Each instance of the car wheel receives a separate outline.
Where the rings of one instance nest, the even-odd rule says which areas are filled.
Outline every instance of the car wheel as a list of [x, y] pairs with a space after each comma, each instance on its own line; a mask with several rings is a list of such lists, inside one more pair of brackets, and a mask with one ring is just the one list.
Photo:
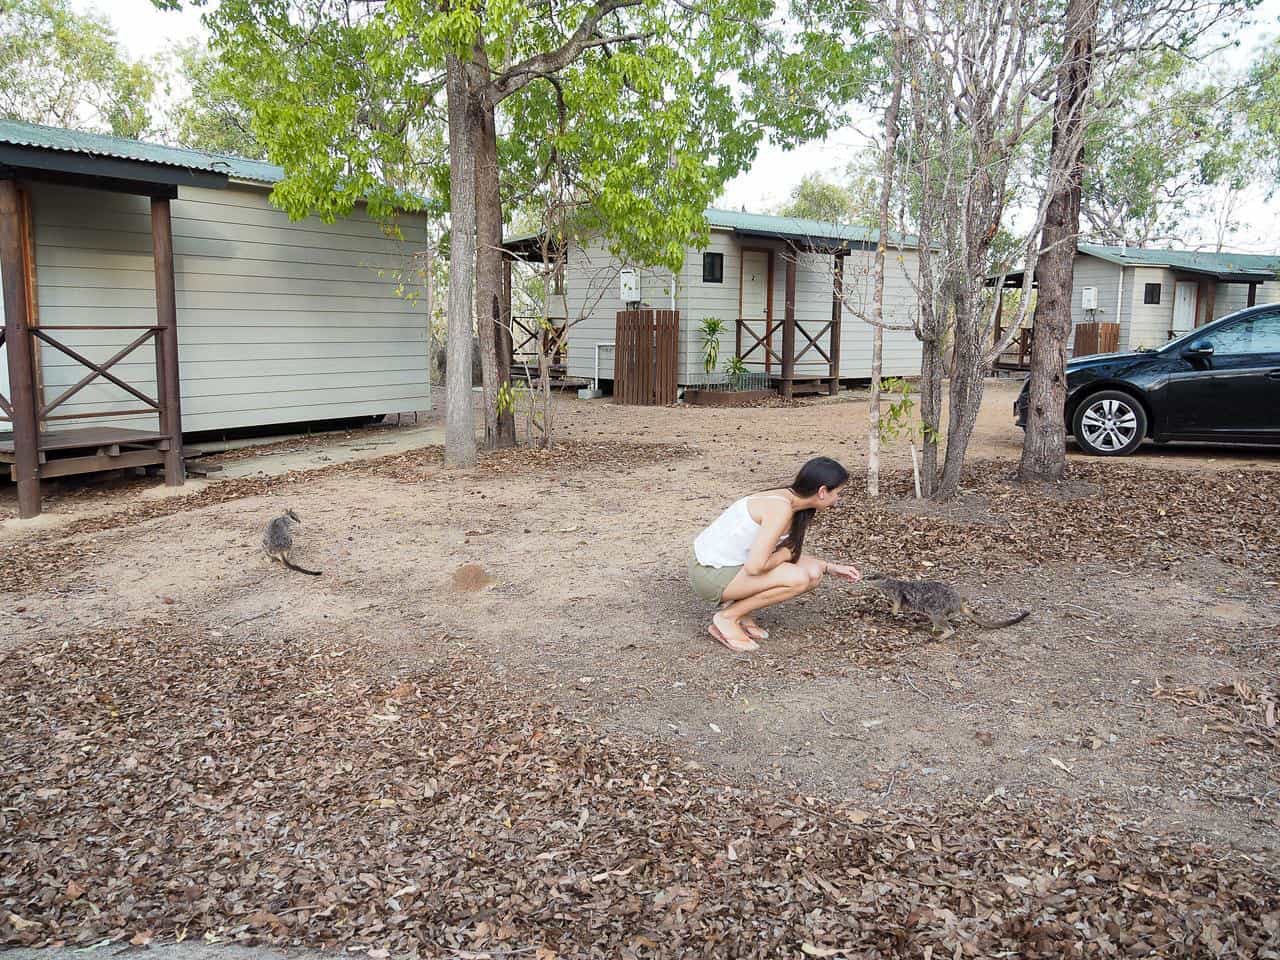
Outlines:
[[1077, 442], [1086, 453], [1102, 456], [1122, 456], [1130, 454], [1138, 448], [1146, 434], [1147, 420], [1143, 407], [1135, 398], [1121, 391], [1108, 390], [1089, 395], [1078, 404], [1073, 420], [1073, 434]]

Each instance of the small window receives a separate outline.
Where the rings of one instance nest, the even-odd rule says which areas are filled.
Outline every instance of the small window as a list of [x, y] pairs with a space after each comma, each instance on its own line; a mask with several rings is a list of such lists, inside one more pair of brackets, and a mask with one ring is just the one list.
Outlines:
[[1144, 304], [1153, 305], [1161, 303], [1161, 283], [1147, 283], [1144, 287]]
[[706, 252], [703, 256], [703, 283], [723, 283], [723, 275], [724, 255], [720, 253]]

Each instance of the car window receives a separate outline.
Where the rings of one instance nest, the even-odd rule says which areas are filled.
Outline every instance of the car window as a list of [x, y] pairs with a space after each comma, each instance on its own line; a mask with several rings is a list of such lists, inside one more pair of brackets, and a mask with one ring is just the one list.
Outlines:
[[1253, 318], [1250, 318], [1226, 325], [1204, 336], [1199, 339], [1212, 344], [1215, 355], [1223, 355], [1246, 354], [1252, 352], [1251, 344], [1252, 340]]
[[1251, 346], [1251, 351], [1255, 353], [1280, 353], [1280, 313], [1274, 313], [1254, 318]]

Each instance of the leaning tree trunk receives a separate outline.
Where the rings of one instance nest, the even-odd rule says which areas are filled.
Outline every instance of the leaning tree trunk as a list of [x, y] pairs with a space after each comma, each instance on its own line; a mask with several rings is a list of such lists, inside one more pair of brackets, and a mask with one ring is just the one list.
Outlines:
[[448, 106], [451, 197], [446, 388], [446, 424], [445, 457], [447, 464], [472, 465], [477, 456], [472, 395], [471, 364], [471, 343], [473, 324], [473, 286], [475, 278], [475, 151], [463, 63], [451, 54], [446, 61], [446, 86]]
[[984, 390], [985, 362], [982, 343], [972, 331], [962, 331], [962, 325], [973, 323], [969, 312], [975, 308], [962, 297], [956, 297], [956, 333], [950, 391], [946, 452], [941, 476], [933, 495], [933, 499], [944, 500], [953, 497], [959, 490], [967, 448], [975, 426]]
[[1072, 327], [1071, 302], [1074, 257], [1080, 222], [1084, 109], [1091, 81], [1092, 51], [1097, 15], [1097, 0], [1068, 0], [1063, 62], [1058, 71], [1050, 166], [1051, 198], [1041, 236], [1041, 249], [1036, 274], [1040, 290], [1035, 313], [1027, 417], [1019, 474], [1023, 482], [1059, 482], [1066, 475], [1065, 370], [1068, 338]]
[[477, 241], [476, 254], [476, 316], [482, 368], [485, 433], [485, 448], [491, 449], [515, 446], [515, 438], [513, 410], [499, 411], [499, 397], [510, 376], [510, 361], [503, 365], [501, 361], [503, 338], [500, 333], [500, 324], [505, 316], [502, 241], [502, 215], [494, 108], [488, 97], [482, 94], [474, 97], [471, 107], [475, 134], [475, 194]]
[[937, 486], [938, 470], [938, 439], [941, 428], [942, 402], [941, 387], [944, 374], [944, 360], [941, 347], [942, 339], [940, 333], [923, 339], [920, 384], [920, 412], [923, 435], [921, 441], [921, 495], [927, 498], [932, 497]]

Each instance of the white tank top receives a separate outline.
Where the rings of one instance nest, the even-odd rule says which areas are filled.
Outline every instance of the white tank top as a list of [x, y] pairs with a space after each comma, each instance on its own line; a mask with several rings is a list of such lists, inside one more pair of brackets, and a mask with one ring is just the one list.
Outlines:
[[753, 495], [737, 500], [695, 538], [694, 550], [697, 561], [703, 565], [717, 568], [745, 565], [751, 549], [762, 527], [751, 517], [747, 503], [754, 497], [787, 501], [785, 497], [774, 495]]

